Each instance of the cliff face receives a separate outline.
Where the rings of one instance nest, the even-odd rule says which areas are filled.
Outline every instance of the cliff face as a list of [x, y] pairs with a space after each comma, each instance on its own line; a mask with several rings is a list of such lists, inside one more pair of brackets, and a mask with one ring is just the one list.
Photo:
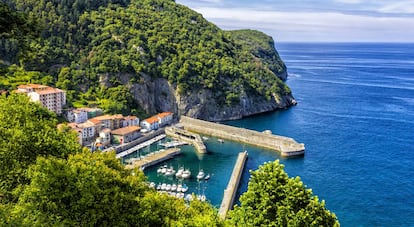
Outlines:
[[272, 96], [272, 99], [267, 100], [260, 96], [249, 95], [245, 93], [241, 95], [240, 102], [232, 105], [221, 105], [214, 99], [215, 95], [212, 91], [205, 89], [183, 95], [180, 95], [174, 85], [171, 85], [166, 79], [160, 78], [151, 78], [145, 74], [143, 83], [128, 84], [132, 94], [141, 107], [145, 108], [149, 113], [153, 113], [167, 111], [173, 112], [177, 114], [210, 121], [219, 121], [239, 119], [244, 117], [285, 108], [296, 104], [296, 102], [291, 94], [285, 95], [280, 98], [276, 95]]

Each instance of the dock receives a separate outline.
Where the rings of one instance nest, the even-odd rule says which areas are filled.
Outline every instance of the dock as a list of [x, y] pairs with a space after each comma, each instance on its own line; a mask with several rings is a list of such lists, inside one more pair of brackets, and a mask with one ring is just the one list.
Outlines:
[[165, 132], [168, 136], [176, 138], [182, 141], [188, 142], [189, 143], [193, 145], [199, 153], [206, 153], [207, 151], [206, 147], [202, 139], [199, 134], [192, 133], [184, 129], [181, 129], [177, 127], [167, 127], [166, 129], [165, 127]]
[[179, 146], [188, 145], [188, 142], [182, 141], [170, 141], [172, 142], [160, 143], [160, 145], [166, 148], [178, 147]]
[[165, 134], [161, 134], [151, 139], [137, 145], [127, 150], [121, 152], [117, 154], [116, 153], [116, 158], [121, 158], [139, 150], [152, 144], [166, 137], [166, 135]]
[[219, 209], [219, 216], [224, 220], [226, 216], [228, 211], [232, 208], [237, 191], [240, 181], [244, 168], [247, 157], [247, 151], [244, 151], [239, 153], [230, 179], [227, 187], [224, 191], [224, 194], [223, 199], [221, 205]]
[[271, 132], [260, 132], [252, 130], [216, 123], [200, 120], [184, 116], [181, 116], [180, 123], [185, 129], [192, 132], [199, 133], [220, 138], [223, 139], [252, 145], [261, 147], [272, 150], [279, 151], [283, 157], [304, 155], [305, 149], [305, 144], [296, 142], [294, 139], [287, 137], [272, 134]]
[[130, 169], [132, 169], [136, 167], [143, 169], [145, 168], [159, 163], [172, 158], [177, 155], [181, 154], [181, 150], [178, 148], [170, 148], [172, 149], [167, 149], [159, 152], [153, 153], [150, 155], [138, 160], [134, 160], [131, 164], [126, 165], [125, 168]]

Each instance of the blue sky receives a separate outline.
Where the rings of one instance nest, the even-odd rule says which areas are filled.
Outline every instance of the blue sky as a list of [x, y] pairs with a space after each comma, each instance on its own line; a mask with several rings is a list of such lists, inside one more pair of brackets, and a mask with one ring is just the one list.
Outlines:
[[202, 14], [207, 19], [224, 29], [236, 29], [247, 28], [260, 30], [272, 36], [276, 41], [283, 42], [289, 41], [294, 42], [305, 41], [310, 42], [414, 42], [414, 0], [330, 0], [301, 0], [241, 0], [237, 1], [231, 0], [177, 0], [176, 2], [187, 6]]

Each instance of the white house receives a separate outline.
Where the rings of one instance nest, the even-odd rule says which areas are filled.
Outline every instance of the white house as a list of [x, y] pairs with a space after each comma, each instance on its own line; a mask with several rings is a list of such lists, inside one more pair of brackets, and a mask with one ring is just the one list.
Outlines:
[[171, 123], [173, 119], [173, 113], [169, 112], [162, 112], [164, 113], [160, 113], [155, 116], [160, 120], [158, 120], [159, 122], [159, 126], [161, 127]]
[[159, 128], [159, 118], [155, 116], [148, 118], [142, 121], [141, 122], [141, 127], [144, 129], [149, 130], [147, 131], [154, 130], [155, 130]]
[[82, 123], [88, 120], [88, 112], [85, 111], [81, 109], [72, 109], [74, 110], [69, 110], [67, 113], [67, 119], [69, 122]]

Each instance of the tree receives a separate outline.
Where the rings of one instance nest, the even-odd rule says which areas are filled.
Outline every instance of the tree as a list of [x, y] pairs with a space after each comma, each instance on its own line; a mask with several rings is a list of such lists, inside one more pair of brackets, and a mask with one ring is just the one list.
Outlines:
[[257, 170], [252, 172], [248, 187], [248, 191], [240, 197], [241, 206], [236, 205], [233, 211], [230, 212], [227, 224], [234, 226], [339, 226], [336, 216], [325, 208], [325, 201], [319, 202], [317, 196], [313, 195], [311, 189], [306, 189], [299, 177], [291, 178], [284, 172], [283, 167], [278, 161], [266, 163]]
[[36, 161], [37, 156], [54, 156], [64, 158], [73, 153], [80, 151], [80, 146], [77, 142], [76, 135], [71, 133], [60, 132], [56, 127], [57, 122], [55, 114], [42, 107], [38, 104], [30, 102], [27, 96], [18, 94], [13, 94], [7, 97], [5, 96], [0, 96], [0, 203], [5, 203], [15, 201], [18, 195], [13, 195], [13, 191], [19, 186], [28, 184], [30, 182], [27, 178], [27, 168]]
[[68, 226], [184, 226], [190, 224], [194, 226], [216, 226], [221, 224], [215, 212], [208, 203], [194, 202], [187, 207], [184, 201], [161, 194], [148, 187], [143, 172], [137, 169], [127, 171], [122, 164], [115, 157], [115, 153], [92, 153], [85, 151], [69, 156], [68, 160], [53, 157], [47, 158], [39, 157], [35, 165], [30, 168], [29, 175], [31, 183], [24, 188], [23, 192], [6, 223], [34, 226], [42, 225], [51, 226], [57, 225]]

